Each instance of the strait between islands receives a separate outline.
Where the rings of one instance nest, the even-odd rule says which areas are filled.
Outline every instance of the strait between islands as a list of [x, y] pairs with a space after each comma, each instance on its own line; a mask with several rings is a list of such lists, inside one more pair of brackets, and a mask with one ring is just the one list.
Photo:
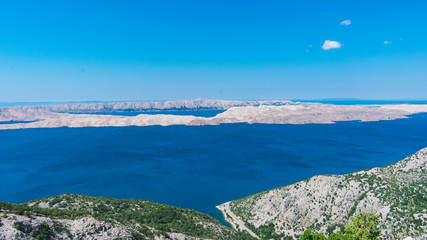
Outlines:
[[[245, 123], [252, 124], [256, 123], [273, 124], [329, 124], [341, 121], [370, 121], [391, 120], [405, 118], [413, 114], [427, 112], [427, 104], [416, 105], [412, 104], [366, 105], [338, 105], [314, 103], [307, 103], [284, 101], [232, 101], [210, 100], [180, 100], [182, 101], [158, 102], [114, 103], [79, 104], [11, 107], [0, 108], [0, 122], [9, 124], [0, 124], [0, 129], [52, 128], [67, 127], [109, 127], [132, 126], [149, 126], [158, 125], [162, 126], [179, 125], [195, 126], [210, 125], [216, 125], [228, 123]], [[158, 114], [140, 114], [136, 116], [107, 115], [111, 112], [137, 111], [182, 110], [207, 110], [205, 109], [217, 110], [221, 109], [225, 111], [213, 117], [200, 117], [188, 115]], [[88, 113], [106, 113], [104, 114], [86, 114]]]

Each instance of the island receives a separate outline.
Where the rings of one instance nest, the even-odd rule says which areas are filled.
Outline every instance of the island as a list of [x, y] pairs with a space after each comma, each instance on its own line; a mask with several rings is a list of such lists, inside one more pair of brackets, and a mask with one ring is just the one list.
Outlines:
[[[15, 129], [38, 128], [83, 127], [113, 127], [136, 126], [151, 126], [156, 125], [165, 126], [176, 125], [197, 126], [242, 123], [253, 124], [257, 123], [268, 124], [331, 124], [341, 121], [373, 121], [390, 120], [406, 118], [413, 114], [427, 112], [427, 104], [352, 105], [339, 105], [282, 101], [237, 101], [205, 100], [198, 103], [199, 99], [190, 101], [157, 102], [129, 103], [108, 103], [34, 106], [8, 107], [0, 108], [0, 123], [8, 123], [0, 125], [0, 130]], [[134, 116], [112, 115], [107, 113], [113, 111], [140, 111], [143, 107], [144, 111], [168, 110], [207, 109], [227, 109], [213, 117], [203, 117], [188, 115], [160, 114], [141, 114]], [[104, 114], [86, 114], [91, 111]]]

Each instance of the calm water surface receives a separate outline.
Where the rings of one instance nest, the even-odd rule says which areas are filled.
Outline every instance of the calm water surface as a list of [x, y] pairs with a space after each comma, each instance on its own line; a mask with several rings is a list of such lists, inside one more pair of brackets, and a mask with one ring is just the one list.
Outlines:
[[220, 113], [224, 112], [226, 110], [182, 110], [172, 111], [168, 110], [170, 111], [147, 111], [139, 112], [137, 111], [119, 112], [95, 113], [74, 113], [77, 114], [86, 114], [105, 115], [109, 115], [130, 116], [135, 116], [140, 114], [144, 114], [155, 115], [161, 114], [182, 115], [189, 115], [201, 117], [213, 117]]
[[316, 124], [305, 125], [227, 124], [216, 126], [173, 126], [81, 128], [7, 130], [0, 131], [0, 201], [19, 202], [64, 193], [77, 193], [98, 196], [144, 199], [199, 210], [221, 219], [214, 206], [218, 204], [254, 193], [302, 180], [317, 174], [341, 174], [372, 167], [383, 166], [404, 158], [427, 145], [427, 114], [419, 114], [407, 119], [376, 122], [343, 122], [328, 125]]

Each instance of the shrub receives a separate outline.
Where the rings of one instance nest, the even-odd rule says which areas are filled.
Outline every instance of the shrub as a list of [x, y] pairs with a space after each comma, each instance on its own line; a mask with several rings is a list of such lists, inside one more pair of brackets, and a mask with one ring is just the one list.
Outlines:
[[306, 230], [302, 236], [302, 240], [355, 240], [380, 240], [381, 231], [376, 227], [378, 226], [379, 216], [371, 213], [362, 212], [351, 219], [352, 223], [345, 226], [344, 232], [340, 231], [335, 233], [330, 234], [329, 238], [323, 235], [323, 233], [312, 233], [311, 229]]
[[37, 240], [48, 240], [54, 237], [55, 235], [47, 223], [43, 223], [37, 227], [39, 228], [33, 232], [32, 237], [36, 239]]

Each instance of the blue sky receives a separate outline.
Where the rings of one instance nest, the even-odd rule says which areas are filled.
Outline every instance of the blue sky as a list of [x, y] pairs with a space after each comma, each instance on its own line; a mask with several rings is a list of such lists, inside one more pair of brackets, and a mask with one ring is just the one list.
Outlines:
[[[112, 101], [127, 100], [163, 100], [203, 98], [210, 99], [308, 99], [331, 98], [398, 99], [412, 99], [427, 98], [427, 1], [282, 1], [90, 1], [30, 1], [18, 0], [0, 2], [0, 102], [57, 101], [73, 101], [96, 100]], [[328, 39], [341, 48], [325, 50], [321, 48]], [[351, 25], [340, 24], [345, 20], [351, 20]]]

